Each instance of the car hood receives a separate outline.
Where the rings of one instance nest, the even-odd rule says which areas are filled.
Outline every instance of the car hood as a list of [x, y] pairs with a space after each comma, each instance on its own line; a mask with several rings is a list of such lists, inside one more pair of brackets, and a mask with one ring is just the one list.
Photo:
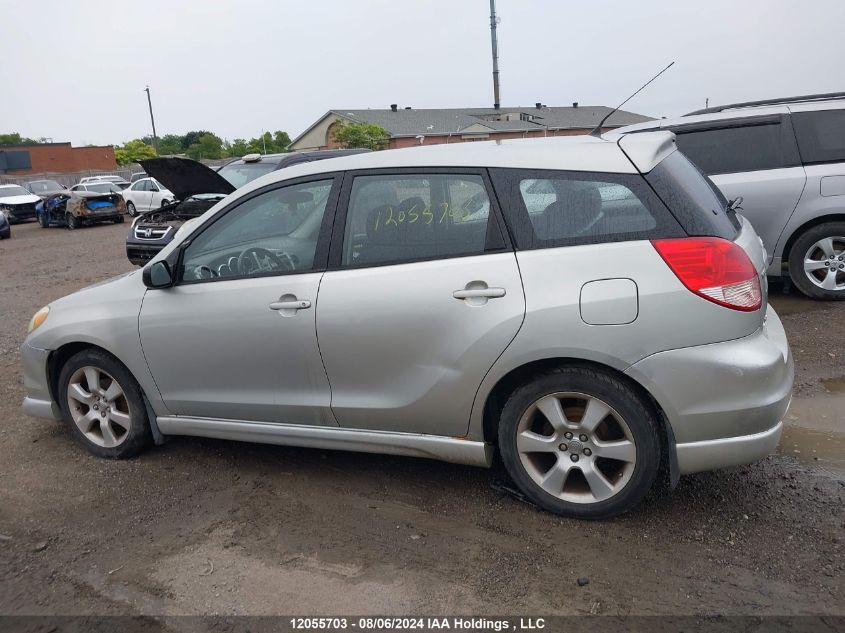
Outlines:
[[227, 195], [235, 190], [234, 186], [213, 170], [199, 162], [190, 159], [170, 157], [149, 159], [140, 161], [141, 165], [149, 176], [157, 180], [171, 191], [177, 199], [184, 200], [193, 195], [200, 194], [218, 193]]
[[7, 204], [11, 205], [35, 203], [42, 201], [39, 196], [32, 194], [3, 197], [1, 192], [0, 195], [0, 204]]

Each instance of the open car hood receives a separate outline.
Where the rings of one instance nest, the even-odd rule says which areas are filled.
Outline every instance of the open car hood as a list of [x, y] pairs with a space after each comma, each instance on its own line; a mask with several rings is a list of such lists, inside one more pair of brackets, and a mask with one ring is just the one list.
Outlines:
[[227, 195], [235, 190], [234, 186], [212, 169], [195, 160], [185, 158], [169, 157], [167, 158], [156, 158], [139, 161], [141, 165], [149, 176], [157, 180], [173, 193], [177, 199], [184, 200], [196, 194], [222, 194]]

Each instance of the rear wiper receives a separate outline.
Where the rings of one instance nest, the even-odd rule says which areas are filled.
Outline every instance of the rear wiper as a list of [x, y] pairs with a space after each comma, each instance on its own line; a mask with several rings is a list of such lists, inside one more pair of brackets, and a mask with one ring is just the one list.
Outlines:
[[738, 196], [728, 202], [728, 210], [736, 212], [742, 210], [742, 206], [743, 198], [742, 196]]

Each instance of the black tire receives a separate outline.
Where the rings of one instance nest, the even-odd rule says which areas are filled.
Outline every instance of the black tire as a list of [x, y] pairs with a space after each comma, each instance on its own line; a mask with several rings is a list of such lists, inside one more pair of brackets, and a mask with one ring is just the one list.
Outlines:
[[161, 203], [160, 204], [160, 208], [162, 208], [171, 203], [170, 202], [170, 201], [166, 199], [162, 199]]
[[125, 223], [124, 222], [124, 217], [123, 215], [119, 215], [114, 219], [114, 223], [117, 224]]
[[44, 228], [49, 228], [49, 223], [47, 219], [46, 213], [43, 213], [38, 215], [38, 221], [41, 227]]
[[[136, 455], [152, 445], [153, 439], [141, 389], [127, 368], [113, 356], [104, 351], [92, 348], [78, 352], [67, 361], [60, 371], [58, 383], [59, 400], [64, 419], [74, 436], [93, 454], [103, 458], [118, 459], [128, 458]], [[93, 367], [113, 378], [120, 386], [128, 406], [129, 418], [129, 425], [117, 446], [107, 447], [99, 445], [87, 437], [75, 422], [70, 407], [68, 396], [68, 387], [70, 380], [76, 372], [85, 367]]]
[[69, 230], [74, 230], [80, 226], [79, 220], [74, 215], [70, 213], [66, 213], [66, 225]]
[[[658, 417], [652, 408], [632, 387], [628, 382], [607, 372], [585, 367], [565, 367], [541, 374], [515, 390], [507, 401], [501, 413], [498, 442], [504, 466], [517, 487], [531, 500], [542, 508], [562, 516], [583, 519], [609, 519], [628, 511], [640, 502], [651, 489], [658, 474], [661, 458]], [[635, 462], [626, 475], [628, 482], [622, 485], [623, 478], [618, 480], [621, 488], [608, 498], [584, 503], [562, 499], [543, 489], [532, 477], [523, 463], [517, 448], [517, 437], [520, 422], [529, 409], [542, 397], [562, 392], [578, 393], [601, 400], [623, 419], [627, 426], [636, 451]], [[571, 453], [546, 453], [555, 464], [565, 464], [564, 459], [574, 459]], [[585, 477], [581, 474], [561, 485], [564, 492], [571, 484], [587, 483]], [[577, 471], [588, 462], [588, 448], [578, 449], [581, 466], [573, 466]], [[603, 467], [608, 463], [612, 465], [617, 462], [601, 462], [595, 455], [592, 459]], [[565, 451], [563, 442], [559, 451]]]
[[[811, 298], [821, 300], [845, 300], [845, 287], [838, 290], [827, 290], [813, 283], [804, 269], [804, 260], [812, 246], [821, 240], [832, 237], [845, 238], [845, 222], [838, 221], [824, 223], [807, 230], [798, 237], [791, 247], [788, 264], [790, 277], [793, 283], [802, 293]], [[836, 243], [836, 251], [834, 263], [838, 270], [836, 280], [839, 285], [845, 286], [845, 243], [838, 239]], [[829, 269], [824, 269], [814, 274], [821, 278]]]
[[137, 212], [136, 208], [133, 202], [129, 201], [126, 204], [127, 212], [130, 217], [135, 217], [135, 216]]

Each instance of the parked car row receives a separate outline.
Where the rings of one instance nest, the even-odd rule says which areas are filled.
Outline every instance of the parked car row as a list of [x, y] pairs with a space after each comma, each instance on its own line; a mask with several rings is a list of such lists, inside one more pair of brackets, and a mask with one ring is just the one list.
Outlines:
[[200, 216], [230, 193], [265, 174], [297, 164], [357, 154], [368, 150], [352, 149], [264, 155], [254, 154], [230, 162], [217, 171], [193, 160], [178, 158], [158, 158], [145, 160], [141, 162], [147, 173], [154, 175], [153, 181], [166, 183], [169, 204], [152, 204], [133, 221], [126, 243], [127, 257], [133, 263], [140, 266], [146, 263], [171, 241], [184, 224]]
[[[674, 132], [678, 148], [692, 160], [755, 226], [767, 250], [767, 276], [787, 276], [801, 292], [815, 299], [845, 299], [845, 93], [803, 96], [718, 106], [673, 119], [651, 121], [618, 129], [615, 134], [633, 134], [660, 129]], [[70, 192], [121, 193], [129, 215], [135, 217], [127, 241], [127, 255], [134, 264], [143, 265], [171, 240], [182, 224], [203, 213], [230, 192], [269, 172], [302, 162], [308, 162], [360, 151], [330, 151], [268, 155], [252, 154], [224, 165], [213, 179], [207, 176], [215, 171], [188, 159], [153, 159], [142, 163], [146, 171], [131, 175], [131, 184], [118, 176], [85, 177]], [[9, 223], [40, 216], [20, 187], [6, 186], [0, 193], [0, 207]], [[52, 180], [28, 182], [28, 189], [45, 199], [51, 196], [66, 197], [66, 189]], [[543, 190], [545, 183], [537, 182], [526, 193], [542, 201], [555, 194]], [[61, 213], [46, 213], [41, 225], [62, 224]], [[612, 190], [605, 190], [602, 197], [615, 195]], [[473, 212], [487, 213], [482, 205]]]

